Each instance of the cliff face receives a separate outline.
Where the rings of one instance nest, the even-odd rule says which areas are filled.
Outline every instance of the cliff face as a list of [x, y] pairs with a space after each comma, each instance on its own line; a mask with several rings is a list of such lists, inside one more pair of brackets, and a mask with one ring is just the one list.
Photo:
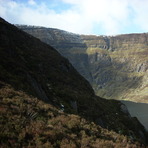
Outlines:
[[147, 96], [148, 86], [147, 88], [148, 80], [148, 42], [147, 37], [148, 39], [148, 34], [130, 34], [128, 35], [121, 35], [113, 37], [100, 37], [92, 36], [94, 37], [86, 36], [82, 36], [83, 39], [87, 46], [87, 53], [89, 58], [89, 62], [92, 76], [94, 81], [92, 85], [97, 95], [108, 98], [126, 99], [128, 100], [142, 102], [147, 102], [148, 94]]
[[148, 83], [148, 57], [147, 59], [148, 51], [148, 33], [138, 34], [132, 34], [113, 36], [104, 36], [84, 35], [80, 35], [69, 33], [65, 31], [54, 29], [40, 27], [22, 26], [17, 26], [28, 33], [40, 39], [46, 43], [51, 45], [57, 49], [62, 55], [69, 59], [72, 64], [82, 76], [84, 76], [90, 83], [95, 91], [95, 93], [99, 96], [110, 99], [115, 99], [130, 100], [132, 101], [148, 103], [148, 97], [147, 93], [148, 89], [147, 85]]

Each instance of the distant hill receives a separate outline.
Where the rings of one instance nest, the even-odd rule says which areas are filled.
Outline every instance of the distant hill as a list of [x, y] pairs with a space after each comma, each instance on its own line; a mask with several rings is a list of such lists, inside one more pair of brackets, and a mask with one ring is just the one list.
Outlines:
[[65, 147], [74, 147], [72, 148], [81, 147], [92, 147], [96, 148], [103, 147], [145, 147], [147, 144], [148, 135], [144, 128], [136, 118], [132, 118], [128, 112], [127, 108], [119, 101], [102, 99], [102, 98], [95, 96], [94, 92], [90, 85], [73, 67], [68, 60], [64, 58], [52, 47], [42, 42], [38, 39], [24, 32], [0, 18], [0, 105], [0, 130], [0, 143], [1, 147], [52, 147], [56, 148]]
[[83, 76], [89, 81], [97, 95], [109, 99], [128, 100], [136, 102], [148, 103], [148, 41], [148, 33], [136, 34], [128, 34], [113, 36], [106, 36], [84, 35], [79, 35], [56, 29], [40, 27], [31, 26], [22, 26], [17, 26], [26, 32], [40, 39], [44, 42], [54, 47], [64, 56], [69, 59], [72, 64], [82, 76]]

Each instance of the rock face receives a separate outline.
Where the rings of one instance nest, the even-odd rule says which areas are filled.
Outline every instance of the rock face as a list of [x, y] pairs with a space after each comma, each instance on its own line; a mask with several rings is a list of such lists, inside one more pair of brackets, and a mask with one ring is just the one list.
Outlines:
[[107, 98], [113, 98], [122, 100], [123, 99], [140, 102], [148, 102], [147, 97], [148, 99], [148, 94], [145, 92], [148, 92], [148, 50], [148, 34], [131, 34], [127, 35], [121, 35], [113, 37], [82, 36], [83, 40], [86, 44], [88, 48], [87, 47], [87, 52], [89, 59], [89, 64], [93, 80], [93, 83], [91, 83], [97, 95]]
[[17, 26], [20, 28], [30, 34], [40, 39], [44, 42], [51, 45], [56, 48], [58, 52], [64, 56], [69, 59], [72, 64], [82, 76], [84, 76], [90, 83], [95, 91], [95, 93], [99, 96], [110, 99], [130, 100], [132, 101], [148, 103], [148, 96], [147, 91], [148, 93], [148, 86], [147, 88], [148, 82], [148, 33], [138, 34], [132, 34], [113, 36], [105, 36], [83, 35], [79, 35], [56, 29], [28, 26]]

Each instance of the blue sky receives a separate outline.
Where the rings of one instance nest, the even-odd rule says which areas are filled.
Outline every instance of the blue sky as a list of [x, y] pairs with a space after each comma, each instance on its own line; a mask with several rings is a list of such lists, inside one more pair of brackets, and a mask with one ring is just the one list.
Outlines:
[[148, 32], [148, 0], [0, 0], [0, 16], [7, 20], [9, 22], [13, 24], [23, 24], [41, 26], [62, 29], [71, 32], [81, 34], [111, 35], [130, 33], [139, 33]]

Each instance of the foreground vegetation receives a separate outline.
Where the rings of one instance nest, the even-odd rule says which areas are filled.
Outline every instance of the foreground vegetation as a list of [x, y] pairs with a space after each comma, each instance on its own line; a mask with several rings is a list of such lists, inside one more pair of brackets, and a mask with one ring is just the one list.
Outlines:
[[56, 108], [52, 105], [46, 103], [31, 96], [30, 96], [23, 92], [14, 90], [11, 86], [0, 82], [0, 105], [1, 103], [0, 110], [1, 111], [0, 118], [0, 143], [1, 147], [31, 147], [64, 148], [70, 147], [75, 148], [79, 147], [84, 148], [112, 148], [110, 147], [116, 148], [129, 147], [127, 148], [140, 147], [145, 147], [138, 142], [134, 141], [135, 140], [131, 136], [127, 136], [111, 131], [102, 128], [94, 123], [89, 121], [84, 118], [77, 115], [64, 113], [60, 108]]

